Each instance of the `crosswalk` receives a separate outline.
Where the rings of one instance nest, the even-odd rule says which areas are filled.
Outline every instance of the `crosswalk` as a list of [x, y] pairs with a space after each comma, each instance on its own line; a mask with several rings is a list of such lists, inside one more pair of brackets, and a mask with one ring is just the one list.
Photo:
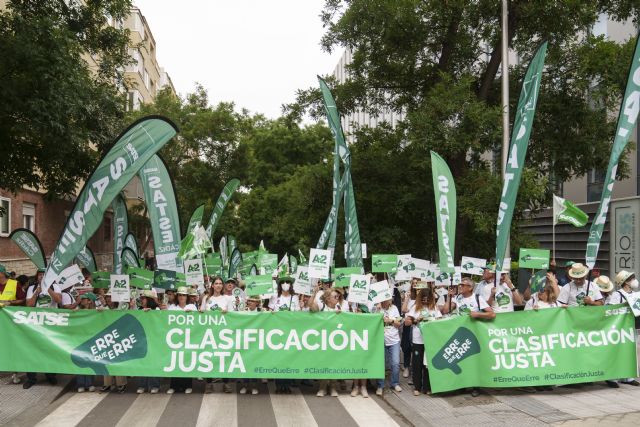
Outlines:
[[373, 395], [369, 398], [351, 397], [348, 391], [342, 391], [338, 398], [328, 396], [321, 398], [315, 396], [316, 388], [308, 386], [292, 387], [292, 394], [276, 394], [273, 382], [259, 384], [259, 395], [238, 394], [239, 386], [233, 385], [233, 393], [222, 393], [222, 384], [214, 384], [214, 393], [204, 394], [204, 383], [194, 380], [194, 393], [189, 395], [178, 393], [171, 395], [163, 393], [152, 395], [148, 393], [137, 395], [133, 384], [129, 385], [129, 390], [123, 394], [94, 392], [76, 393], [72, 391], [55, 403], [44, 417], [34, 425], [38, 427], [79, 426], [101, 427], [194, 426], [200, 427], [209, 426], [239, 427], [250, 426], [270, 427], [275, 426], [333, 426], [402, 427], [406, 425], [382, 399]]

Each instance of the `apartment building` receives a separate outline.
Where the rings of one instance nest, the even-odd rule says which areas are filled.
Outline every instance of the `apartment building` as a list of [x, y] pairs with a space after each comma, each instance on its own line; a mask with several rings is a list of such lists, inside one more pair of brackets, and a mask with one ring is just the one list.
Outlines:
[[[17, 228], [26, 228], [34, 232], [41, 241], [46, 255], [49, 256], [52, 252], [74, 204], [75, 198], [68, 200], [48, 200], [44, 198], [44, 191], [24, 187], [17, 195], [0, 188], [0, 206], [5, 209], [6, 214], [0, 217], [0, 263], [6, 266], [9, 271], [14, 271], [18, 274], [34, 274], [35, 266], [9, 238], [10, 233]], [[129, 52], [134, 62], [123, 70], [127, 86], [119, 88], [123, 91], [123, 99], [128, 110], [138, 110], [143, 103], [152, 103], [160, 90], [168, 88], [175, 94], [175, 89], [169, 75], [158, 63], [156, 57], [156, 43], [150, 28], [139, 8], [133, 7], [126, 20], [120, 22], [107, 17], [108, 25], [129, 29], [131, 36]], [[87, 244], [94, 251], [99, 268], [111, 269], [113, 256], [113, 228], [111, 211], [106, 211], [102, 224]], [[125, 189], [124, 193], [129, 206], [141, 203], [138, 197], [141, 193], [139, 180], [135, 178]], [[86, 53], [83, 57], [90, 69], [96, 69], [98, 59]], [[6, 0], [0, 0], [0, 9], [6, 8]]]

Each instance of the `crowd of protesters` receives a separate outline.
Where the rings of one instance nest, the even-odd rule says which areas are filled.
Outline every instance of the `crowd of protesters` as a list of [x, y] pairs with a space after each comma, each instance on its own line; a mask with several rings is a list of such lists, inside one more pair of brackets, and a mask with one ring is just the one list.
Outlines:
[[[45, 291], [41, 285], [45, 270], [38, 270], [33, 278], [12, 275], [0, 264], [0, 304], [80, 310], [168, 310], [202, 312], [218, 310], [224, 313], [234, 311], [288, 311], [380, 313], [384, 326], [384, 357], [390, 378], [354, 379], [351, 385], [351, 396], [369, 397], [368, 388], [373, 387], [377, 395], [382, 395], [386, 385], [396, 392], [401, 392], [400, 375], [408, 379], [414, 395], [431, 394], [428, 367], [425, 363], [425, 345], [430, 338], [422, 336], [419, 324], [455, 315], [468, 316], [478, 321], [492, 321], [495, 317], [518, 308], [536, 310], [583, 305], [623, 304], [639, 286], [634, 272], [620, 271], [613, 280], [601, 275], [593, 280], [587, 278], [589, 271], [582, 263], [566, 262], [565, 273], [556, 275], [554, 262], [543, 283], [532, 292], [530, 285], [521, 292], [512, 282], [508, 271], [497, 274], [491, 266], [484, 268], [481, 280], [476, 283], [468, 276], [447, 287], [436, 287], [435, 282], [416, 279], [393, 284], [393, 298], [378, 304], [356, 304], [347, 302], [347, 288], [334, 287], [331, 279], [317, 281], [311, 295], [296, 295], [293, 277], [285, 273], [277, 277], [277, 292], [268, 299], [245, 295], [243, 281], [204, 276], [204, 286], [172, 289], [142, 290], [128, 303], [112, 303], [110, 291], [91, 287], [91, 275], [84, 269], [85, 282], [82, 286], [87, 291], [80, 293], [71, 288], [62, 289], [55, 283]], [[77, 375], [77, 392], [94, 391], [99, 383], [101, 392], [124, 392], [130, 381], [135, 383], [137, 393], [160, 393], [160, 378], [139, 377], [135, 378], [104, 376], [101, 381], [93, 375]], [[348, 387], [345, 380], [319, 380], [317, 396], [337, 396]], [[171, 378], [166, 393], [193, 393], [193, 380], [189, 378]], [[239, 394], [258, 394], [258, 384], [262, 379], [238, 380]], [[205, 393], [213, 392], [213, 383], [221, 380], [224, 393], [232, 393], [231, 380], [206, 378]], [[275, 379], [276, 393], [289, 394], [295, 381], [287, 379]], [[632, 377], [615, 381], [605, 381], [608, 386], [618, 388], [620, 383], [636, 386], [640, 383]], [[27, 373], [23, 386], [26, 390], [36, 384], [36, 373]], [[57, 384], [56, 374], [44, 374], [50, 384]], [[14, 372], [12, 381], [17, 384], [22, 378]], [[313, 386], [309, 380], [300, 380], [297, 384]], [[474, 388], [468, 391], [476, 397], [481, 390]], [[385, 279], [370, 275], [372, 281]]]

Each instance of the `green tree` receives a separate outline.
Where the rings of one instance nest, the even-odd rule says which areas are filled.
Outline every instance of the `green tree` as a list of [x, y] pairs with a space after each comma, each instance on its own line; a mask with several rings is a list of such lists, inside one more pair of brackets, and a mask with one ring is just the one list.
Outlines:
[[[128, 16], [131, 0], [76, 1], [66, 2], [56, 0], [22, 1], [10, 0], [0, 12], [0, 95], [0, 148], [3, 154], [3, 170], [0, 176], [0, 187], [16, 192], [24, 185], [39, 189], [46, 189], [51, 196], [73, 195], [79, 180], [88, 177], [97, 162], [99, 155], [121, 130], [124, 111], [124, 100], [117, 87], [124, 83], [121, 70], [128, 62], [127, 48], [129, 36], [127, 31], [107, 25], [107, 15], [118, 21]], [[97, 67], [90, 67], [93, 58], [97, 58]]]
[[[499, 165], [501, 144], [500, 69], [500, 1], [354, 0], [327, 0], [322, 15], [327, 31], [322, 40], [325, 51], [343, 48], [352, 50], [353, 63], [349, 65], [347, 83], [334, 86], [339, 110], [344, 114], [362, 109], [374, 115], [383, 109], [405, 113], [405, 119], [395, 130], [360, 128], [352, 152], [357, 208], [361, 218], [363, 242], [384, 241], [388, 248], [422, 247], [422, 254], [434, 251], [435, 207], [430, 182], [429, 150], [434, 150], [446, 159], [454, 176], [458, 193], [458, 211], [456, 257], [464, 255], [492, 256], [494, 252], [495, 228], [501, 181], [494, 164]], [[514, 251], [526, 237], [518, 234], [515, 227], [526, 209], [537, 210], [550, 201], [549, 174], [563, 181], [593, 169], [606, 167], [615, 123], [611, 111], [617, 111], [631, 58], [633, 40], [618, 44], [588, 34], [599, 15], [605, 13], [613, 20], [638, 19], [639, 4], [633, 1], [534, 2], [523, 0], [511, 0], [509, 4], [509, 44], [521, 60], [510, 68], [511, 111], [513, 116], [526, 64], [541, 39], [548, 39], [550, 43], [525, 171], [519, 193], [512, 230]], [[284, 109], [290, 117], [298, 117], [307, 111], [314, 117], [323, 117], [318, 89], [298, 91], [297, 102]], [[395, 213], [422, 210], [425, 216], [406, 221], [397, 215], [378, 216], [374, 224], [368, 225], [371, 202]], [[376, 161], [408, 177], [385, 176], [378, 168], [366, 170], [360, 163]], [[623, 164], [619, 173], [624, 174], [627, 169]], [[375, 196], [369, 193], [375, 182]]]

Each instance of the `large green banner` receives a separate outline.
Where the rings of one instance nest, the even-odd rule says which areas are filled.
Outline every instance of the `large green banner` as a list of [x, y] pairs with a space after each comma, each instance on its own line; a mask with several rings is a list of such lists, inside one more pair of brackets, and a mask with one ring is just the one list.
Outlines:
[[432, 391], [441, 392], [470, 387], [512, 387], [535, 386], [599, 381], [637, 376], [634, 317], [626, 305], [589, 307], [555, 308], [532, 311], [501, 313], [492, 321], [475, 320], [468, 316], [461, 316], [439, 321], [421, 323], [422, 332], [425, 337], [425, 348]]
[[74, 311], [17, 307], [0, 308], [0, 342], [11, 343], [0, 352], [0, 364], [3, 370], [21, 372], [32, 371], [73, 374], [166, 377], [267, 378], [294, 378], [343, 379], [384, 377], [384, 332], [380, 314], [281, 312], [274, 313], [209, 311], [205, 313], [170, 311], [106, 311], [84, 310]]
[[55, 281], [59, 274], [74, 258], [102, 223], [104, 214], [114, 199], [131, 179], [159, 149], [163, 147], [177, 132], [176, 126], [167, 119], [157, 116], [152, 116], [138, 120], [116, 139], [115, 143], [106, 153], [91, 176], [86, 181], [76, 200], [74, 207], [69, 216], [52, 256], [44, 278], [43, 288], [47, 289]]
[[527, 150], [536, 108], [540, 84], [547, 48], [547, 42], [544, 42], [538, 49], [529, 65], [523, 81], [513, 126], [510, 144], [510, 148], [505, 171], [497, 221], [496, 238], [496, 270], [502, 270], [507, 243], [509, 239], [511, 224]]
[[117, 274], [121, 274], [123, 271], [122, 256], [122, 252], [125, 246], [125, 239], [128, 232], [128, 217], [126, 201], [121, 193], [113, 200], [113, 232], [114, 236], [113, 271]]
[[237, 179], [233, 179], [227, 183], [219, 196], [212, 213], [206, 230], [210, 240], [213, 240], [213, 235], [217, 227], [217, 225], [228, 202], [231, 198], [233, 194], [237, 189], [240, 185], [240, 181]]
[[38, 269], [42, 269], [46, 268], [46, 261], [43, 248], [39, 240], [35, 234], [29, 230], [24, 228], [17, 228], [8, 236], [27, 256], [36, 266]]
[[[181, 237], [180, 220], [174, 185], [166, 165], [160, 156], [154, 154], [139, 172], [139, 176], [142, 182], [144, 195], [152, 230], [155, 257], [159, 269], [182, 271], [182, 262], [177, 256], [180, 247]], [[139, 255], [137, 248], [130, 247]]]
[[585, 256], [587, 265], [591, 270], [595, 265], [600, 243], [607, 217], [608, 210], [616, 175], [619, 159], [623, 153], [636, 124], [640, 107], [640, 46], [637, 38], [635, 48], [629, 72], [624, 98], [620, 108], [616, 131], [608, 166], [602, 189], [601, 201], [596, 215], [590, 229]]
[[456, 190], [454, 181], [449, 168], [444, 160], [436, 153], [431, 150], [431, 162], [435, 201], [439, 250], [439, 266], [441, 272], [451, 273], [455, 273], [454, 253], [456, 225]]

